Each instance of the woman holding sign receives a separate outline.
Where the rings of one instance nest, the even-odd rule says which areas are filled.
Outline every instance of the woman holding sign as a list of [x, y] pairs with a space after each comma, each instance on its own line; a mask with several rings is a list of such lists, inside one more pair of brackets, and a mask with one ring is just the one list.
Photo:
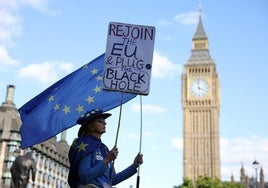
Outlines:
[[77, 124], [80, 124], [81, 126], [78, 133], [78, 137], [74, 140], [69, 152], [70, 169], [68, 178], [68, 182], [71, 188], [110, 188], [115, 185], [127, 179], [136, 173], [139, 165], [143, 163], [143, 158], [142, 154], [138, 153], [134, 160], [133, 164], [132, 164], [124, 170], [119, 173], [115, 173], [113, 162], [117, 157], [118, 153], [118, 148], [114, 147], [109, 151], [106, 145], [102, 143], [101, 138], [102, 134], [106, 132], [106, 124], [105, 119], [112, 115], [108, 113], [103, 113], [103, 111], [99, 109], [95, 109], [86, 113], [77, 120]]

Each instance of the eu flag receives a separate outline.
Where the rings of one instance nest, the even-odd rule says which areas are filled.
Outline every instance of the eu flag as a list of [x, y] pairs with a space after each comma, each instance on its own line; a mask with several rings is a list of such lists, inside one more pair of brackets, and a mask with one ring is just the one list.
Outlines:
[[22, 148], [26, 148], [42, 142], [53, 137], [62, 131], [75, 125], [78, 118], [87, 111], [91, 109], [98, 108], [102, 109], [104, 112], [110, 110], [130, 100], [137, 96], [135, 95], [125, 93], [121, 102], [122, 93], [118, 92], [114, 92], [102, 90], [102, 82], [104, 67], [104, 53], [102, 55], [60, 80], [22, 106], [19, 110], [22, 122], [22, 125], [20, 131], [22, 139], [21, 146]]

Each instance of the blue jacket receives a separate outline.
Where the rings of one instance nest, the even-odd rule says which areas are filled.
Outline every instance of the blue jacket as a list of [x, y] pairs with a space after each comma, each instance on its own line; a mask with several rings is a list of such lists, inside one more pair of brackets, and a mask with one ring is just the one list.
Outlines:
[[115, 185], [132, 176], [137, 172], [136, 168], [132, 165], [127, 168], [119, 173], [116, 173], [113, 167], [112, 163], [105, 164], [102, 159], [105, 158], [109, 151], [106, 145], [101, 142], [101, 140], [92, 136], [86, 136], [88, 137], [83, 137], [75, 139], [69, 152], [70, 169], [68, 178], [68, 182], [71, 188], [76, 188], [80, 185], [93, 184], [102, 187], [106, 184], [111, 185]]

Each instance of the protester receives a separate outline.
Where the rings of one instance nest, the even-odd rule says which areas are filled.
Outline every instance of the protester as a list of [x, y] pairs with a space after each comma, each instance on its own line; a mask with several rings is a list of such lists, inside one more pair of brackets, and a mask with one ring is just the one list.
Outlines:
[[88, 112], [77, 120], [77, 124], [80, 124], [81, 126], [78, 132], [78, 137], [74, 140], [69, 152], [70, 169], [68, 178], [68, 182], [71, 188], [110, 188], [115, 185], [127, 179], [133, 175], [137, 172], [137, 167], [143, 163], [143, 158], [142, 154], [138, 153], [134, 160], [133, 164], [132, 164], [124, 170], [119, 173], [115, 173], [113, 162], [118, 156], [118, 149], [115, 145], [110, 151], [104, 143], [102, 143], [101, 138], [102, 134], [106, 132], [106, 124], [105, 119], [112, 115], [108, 113], [103, 113], [103, 111], [99, 109], [95, 109]]

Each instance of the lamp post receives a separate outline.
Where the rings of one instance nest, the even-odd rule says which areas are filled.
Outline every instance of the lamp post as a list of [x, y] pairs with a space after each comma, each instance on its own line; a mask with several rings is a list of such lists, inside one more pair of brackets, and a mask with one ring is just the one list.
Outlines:
[[257, 177], [258, 179], [257, 174], [257, 170], [260, 168], [258, 160], [257, 162], [256, 159], [255, 160], [252, 164], [253, 168], [255, 169], [256, 183], [256, 188], [257, 188], [258, 184], [258, 180]]

